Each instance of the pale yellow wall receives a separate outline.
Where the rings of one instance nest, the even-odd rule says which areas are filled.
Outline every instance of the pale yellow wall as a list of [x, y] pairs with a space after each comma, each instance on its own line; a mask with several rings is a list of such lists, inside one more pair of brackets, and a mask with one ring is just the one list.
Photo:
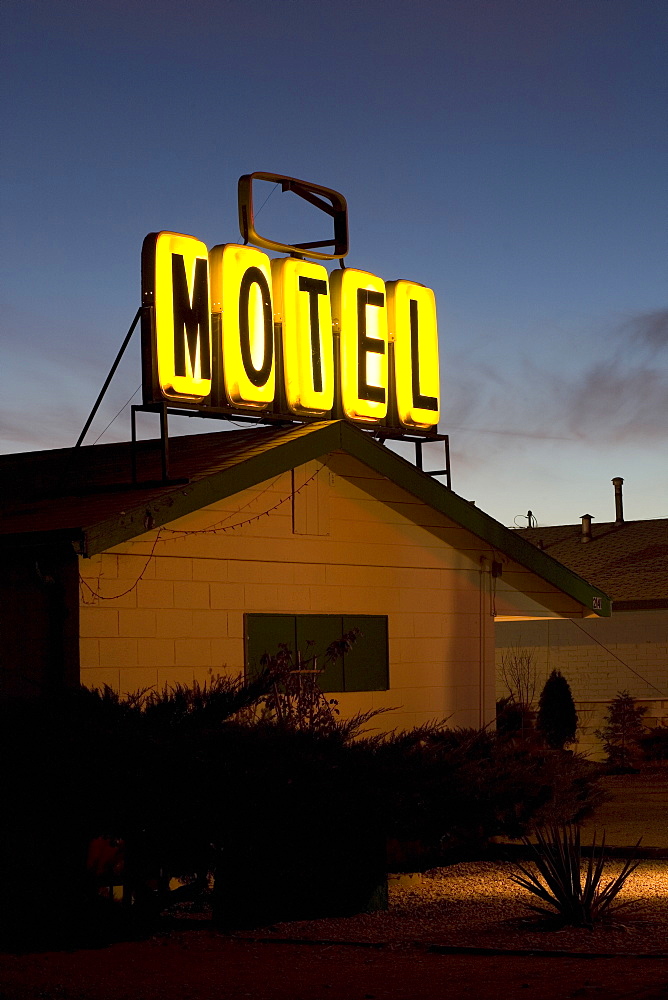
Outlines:
[[[397, 711], [378, 720], [379, 728], [406, 727], [449, 715], [451, 725], [476, 726], [494, 716], [494, 636], [489, 565], [492, 554], [480, 540], [345, 454], [333, 454], [320, 474], [295, 499], [290, 496], [321, 464], [315, 462], [169, 524], [169, 529], [207, 532], [182, 535], [153, 531], [80, 563], [83, 578], [104, 600], [82, 587], [81, 622], [81, 680], [90, 687], [106, 684], [122, 692], [179, 682], [205, 681], [209, 671], [238, 673], [244, 666], [243, 612], [388, 615], [390, 648], [390, 691], [338, 694], [343, 714], [366, 708], [396, 707]], [[276, 506], [284, 502], [258, 521], [217, 535], [206, 528], [230, 526]]]
[[[593, 731], [602, 726], [607, 703], [620, 691], [626, 690], [648, 709], [646, 720], [648, 724], [668, 724], [668, 610], [623, 611], [615, 613], [613, 604], [613, 616], [607, 619], [589, 619], [582, 621], [503, 622], [496, 625], [497, 647], [496, 656], [498, 673], [503, 654], [514, 647], [531, 649], [536, 667], [537, 683], [536, 699], [551, 669], [559, 669], [568, 680], [581, 718], [581, 747], [600, 757], [600, 744]], [[498, 697], [506, 693], [499, 673], [497, 681]]]

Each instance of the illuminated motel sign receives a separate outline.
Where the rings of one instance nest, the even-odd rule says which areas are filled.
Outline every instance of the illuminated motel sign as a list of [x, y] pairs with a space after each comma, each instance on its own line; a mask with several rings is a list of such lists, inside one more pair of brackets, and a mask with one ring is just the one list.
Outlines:
[[242, 177], [239, 190], [243, 234], [266, 248], [291, 251], [291, 256], [272, 260], [258, 247], [231, 243], [208, 247], [195, 237], [168, 232], [153, 233], [145, 238], [142, 254], [142, 328], [145, 404], [165, 404], [221, 415], [239, 413], [274, 419], [323, 419], [343, 417], [358, 424], [430, 433], [438, 424], [440, 403], [436, 306], [433, 290], [410, 280], [386, 281], [374, 274], [343, 266], [329, 274], [324, 265], [303, 257], [332, 260], [347, 253], [347, 226], [344, 245], [339, 217], [346, 204], [338, 193], [283, 177], [283, 184], [322, 208], [322, 191], [336, 204], [329, 213], [335, 217], [334, 253], [322, 252], [323, 243], [286, 245], [260, 238], [255, 231], [250, 193], [252, 177], [275, 179], [275, 174]]

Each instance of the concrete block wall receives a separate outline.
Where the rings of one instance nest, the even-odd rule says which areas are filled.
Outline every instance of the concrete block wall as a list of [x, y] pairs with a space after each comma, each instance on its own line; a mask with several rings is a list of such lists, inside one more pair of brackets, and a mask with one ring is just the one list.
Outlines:
[[[244, 613], [345, 614], [387, 614], [390, 646], [390, 690], [335, 694], [342, 714], [379, 707], [396, 709], [376, 721], [380, 728], [408, 727], [448, 716], [452, 725], [475, 726], [494, 717], [494, 631], [488, 600], [480, 591], [489, 584], [479, 565], [484, 544], [347, 455], [334, 454], [324, 466], [315, 462], [187, 516], [90, 559], [81, 559], [81, 681], [91, 688], [105, 684], [124, 693], [151, 687], [205, 680], [213, 673], [239, 674], [244, 668]], [[318, 468], [317, 478], [302, 486]], [[433, 533], [436, 518], [441, 537]]]
[[648, 709], [645, 719], [647, 726], [668, 723], [668, 610], [624, 611], [615, 613], [613, 604], [613, 615], [610, 619], [559, 620], [496, 623], [497, 698], [507, 694], [500, 672], [502, 656], [515, 648], [528, 649], [533, 653], [537, 680], [536, 699], [552, 669], [559, 669], [569, 682], [580, 718], [581, 740], [578, 749], [585, 749], [597, 758], [601, 755], [600, 743], [594, 735], [594, 730], [603, 726], [607, 703], [619, 692], [626, 690]]

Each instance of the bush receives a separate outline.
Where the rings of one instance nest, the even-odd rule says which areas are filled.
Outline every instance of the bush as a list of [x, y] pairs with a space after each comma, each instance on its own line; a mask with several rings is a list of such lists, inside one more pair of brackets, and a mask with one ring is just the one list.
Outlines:
[[643, 717], [647, 711], [646, 707], [637, 705], [636, 701], [627, 690], [619, 693], [609, 704], [606, 716], [606, 725], [601, 729], [595, 731], [595, 735], [602, 740], [610, 769], [619, 773], [629, 772], [635, 770], [640, 756], [640, 740], [645, 732], [642, 722]]
[[563, 749], [565, 745], [575, 742], [578, 718], [570, 687], [567, 680], [558, 670], [554, 669], [549, 676], [540, 695], [537, 719], [537, 728], [551, 749]]
[[[210, 684], [156, 695], [141, 693], [124, 701], [107, 688], [102, 693], [83, 688], [5, 706], [5, 718], [0, 734], [0, 755], [13, 766], [3, 768], [0, 777], [3, 817], [0, 827], [0, 891], [3, 907], [13, 915], [7, 930], [38, 942], [43, 936], [51, 942], [89, 934], [95, 937], [100, 906], [96, 881], [85, 865], [90, 843], [96, 839], [123, 844], [125, 878], [135, 879], [138, 891], [157, 879], [163, 866], [176, 876], [197, 874], [210, 863], [211, 843], [216, 844], [221, 808], [215, 791], [222, 747], [221, 733], [241, 707], [256, 702], [264, 686], [214, 678]], [[148, 910], [158, 907], [157, 890], [142, 894]]]
[[442, 722], [401, 733], [373, 734], [364, 731], [373, 713], [342, 721], [315, 696], [293, 688], [272, 667], [253, 684], [224, 680], [121, 700], [112, 692], [77, 691], [12, 706], [0, 735], [0, 753], [15, 765], [2, 771], [0, 786], [4, 815], [0, 830], [0, 894], [12, 917], [16, 936], [86, 938], [96, 944], [101, 936], [99, 887], [85, 861], [92, 840], [102, 847], [118, 844], [115, 857], [135, 897], [129, 914], [146, 927], [171, 900], [166, 888], [170, 875], [190, 880], [189, 893], [203, 890], [213, 872], [216, 915], [228, 925], [358, 911], [382, 902], [385, 838], [419, 841], [431, 853], [480, 849], [495, 835], [522, 836], [538, 823], [576, 821], [592, 809], [596, 796], [596, 770], [577, 755], [551, 755], [535, 744], [504, 740], [488, 730], [448, 729]]
[[401, 843], [419, 843], [426, 864], [435, 863], [443, 852], [476, 853], [486, 849], [494, 836], [519, 838], [538, 825], [556, 822], [578, 822], [590, 813], [600, 800], [598, 785], [599, 769], [577, 754], [555, 755], [531, 741], [508, 741], [487, 730], [460, 729], [451, 731], [444, 726], [433, 726], [388, 736], [379, 742], [374, 749], [375, 779], [385, 790], [388, 834]]
[[537, 678], [535, 656], [532, 649], [514, 646], [503, 651], [501, 656], [500, 677], [508, 691], [510, 698], [517, 704], [531, 706], [534, 700]]
[[639, 744], [642, 750], [643, 756], [646, 760], [668, 760], [668, 726], [658, 726], [644, 732], [639, 738]]
[[508, 740], [519, 739], [523, 741], [531, 738], [534, 732], [535, 713], [529, 705], [516, 701], [510, 696], [498, 700], [496, 704], [496, 725], [497, 733], [501, 739]]
[[[99, 940], [100, 880], [86, 863], [88, 853], [99, 876], [105, 852], [123, 871], [112, 881], [128, 883], [135, 904], [128, 909], [133, 920], [148, 928], [160, 910], [173, 902], [167, 887], [171, 876], [190, 881], [190, 894], [206, 888], [210, 871], [227, 886], [216, 897], [217, 912], [229, 923], [231, 903], [235, 904], [234, 920], [299, 916], [324, 915], [329, 904], [320, 873], [329, 870], [334, 910], [363, 909], [384, 877], [384, 840], [380, 792], [364, 770], [368, 753], [352, 739], [369, 714], [340, 722], [331, 710], [331, 726], [319, 712], [309, 716], [311, 728], [295, 712], [275, 711], [282, 677], [270, 670], [251, 684], [219, 678], [202, 687], [138, 693], [125, 701], [108, 689], [100, 693], [82, 689], [10, 706], [0, 738], [2, 756], [15, 762], [0, 778], [4, 817], [0, 825], [0, 895], [3, 907], [12, 913], [15, 940]], [[273, 707], [269, 715], [260, 705], [269, 698]]]

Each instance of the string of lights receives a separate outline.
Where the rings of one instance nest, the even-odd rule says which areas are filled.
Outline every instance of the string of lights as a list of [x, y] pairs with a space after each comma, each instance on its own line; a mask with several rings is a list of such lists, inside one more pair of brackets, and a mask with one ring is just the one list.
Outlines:
[[196, 532], [199, 533], [203, 531], [212, 531], [225, 523], [236, 514], [240, 514], [241, 512], [261, 498], [264, 494], [272, 489], [281, 477], [279, 474], [266, 485], [262, 490], [255, 494], [244, 504], [236, 510], [231, 512], [224, 518], [211, 524], [205, 529], [192, 529], [191, 533], [186, 529], [173, 529], [165, 527], [162, 529], [166, 532], [182, 535]]
[[300, 487], [281, 499], [271, 507], [264, 511], [231, 525], [227, 525], [223, 522], [219, 522], [206, 528], [189, 530], [183, 529], [164, 529], [175, 535], [186, 536], [206, 534], [217, 534], [226, 532], [249, 524], [259, 520], [264, 517], [269, 515], [303, 491], [316, 477], [320, 473], [320, 468], [315, 473], [306, 480]]
[[[138, 577], [130, 587], [118, 594], [110, 595], [105, 595], [93, 588], [83, 576], [79, 574], [80, 590], [83, 603], [92, 604], [100, 600], [116, 600], [125, 596], [135, 590], [145, 573], [155, 553], [156, 548], [159, 541], [167, 541], [164, 537], [167, 533], [181, 537], [210, 534], [222, 534], [258, 521], [262, 518], [268, 516], [298, 495], [320, 474], [324, 466], [320, 466], [302, 485], [282, 498], [268, 509], [232, 524], [224, 523], [232, 514], [208, 527], [201, 529], [171, 529], [164, 527], [159, 528], [146, 561]], [[280, 477], [276, 477], [261, 493], [257, 494], [246, 504], [233, 513], [239, 513], [271, 488]], [[92, 599], [87, 599], [87, 591]]]
[[[131, 586], [121, 593], [113, 595], [104, 595], [97, 590], [93, 588], [83, 576], [79, 573], [80, 591], [83, 603], [88, 604], [95, 604], [99, 600], [116, 600], [125, 596], [135, 590], [146, 571], [150, 562], [153, 557], [158, 543], [161, 539], [163, 528], [158, 529], [150, 552], [140, 574]], [[90, 593], [92, 600], [86, 600], [86, 590]]]

